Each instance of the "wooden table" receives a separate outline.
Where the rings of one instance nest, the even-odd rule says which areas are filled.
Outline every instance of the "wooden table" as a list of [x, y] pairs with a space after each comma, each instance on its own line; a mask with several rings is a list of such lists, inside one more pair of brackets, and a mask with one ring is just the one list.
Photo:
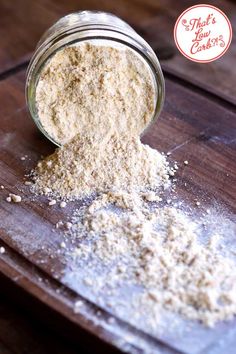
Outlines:
[[[174, 23], [181, 11], [197, 2], [192, 1], [156, 0], [123, 0], [113, 1], [107, 0], [69, 1], [55, 0], [40, 0], [36, 2], [25, 0], [14, 2], [0, 0], [0, 145], [0, 185], [6, 186], [0, 193], [0, 246], [6, 247], [6, 254], [0, 255], [1, 289], [0, 326], [0, 353], [64, 353], [68, 354], [81, 352], [104, 353], [117, 351], [123, 346], [118, 344], [119, 335], [106, 327], [106, 321], [109, 315], [106, 311], [102, 311], [102, 320], [98, 327], [95, 322], [97, 308], [85, 299], [91, 318], [74, 314], [70, 307], [80, 296], [56, 278], [51, 265], [42, 262], [42, 254], [36, 251], [40, 244], [30, 248], [29, 243], [35, 244], [34, 234], [41, 232], [42, 242], [51, 242], [52, 250], [56, 248], [61, 236], [50, 231], [60, 215], [61, 211], [51, 212], [45, 209], [45, 202], [39, 203], [30, 201], [28, 192], [22, 182], [25, 173], [34, 166], [41, 154], [46, 155], [55, 148], [38, 132], [27, 111], [24, 95], [25, 72], [33, 50], [42, 33], [55, 21], [64, 14], [83, 9], [98, 9], [112, 12], [122, 17], [150, 42], [161, 62], [166, 81], [166, 99], [164, 108], [159, 120], [143, 139], [153, 147], [165, 152], [171, 151], [174, 159], [181, 163], [185, 160], [189, 160], [189, 167], [181, 167], [177, 177], [181, 181], [178, 192], [192, 202], [196, 192], [202, 196], [204, 208], [217, 200], [229, 213], [235, 211], [235, 174], [236, 170], [235, 157], [235, 131], [236, 127], [235, 104], [236, 100], [235, 69], [236, 46], [234, 39], [228, 52], [218, 61], [207, 64], [197, 64], [186, 59], [176, 49], [172, 34]], [[221, 342], [221, 352], [234, 353], [236, 342], [231, 334], [236, 326], [235, 322], [209, 334], [203, 333], [204, 353], [208, 353], [211, 349], [218, 353], [217, 349]], [[193, 352], [190, 347], [153, 338], [118, 320], [117, 327], [120, 331], [126, 330], [129, 335], [152, 344], [157, 349], [164, 353]], [[223, 10], [229, 16], [235, 32], [236, 5], [231, 1], [216, 0], [213, 4]], [[23, 196], [23, 201], [20, 206], [6, 204], [5, 199], [8, 193], [20, 191]], [[143, 352], [136, 340], [128, 349], [136, 352]], [[24, 162], [19, 158], [26, 154], [31, 158]], [[206, 340], [207, 335], [212, 338], [209, 344]], [[24, 245], [22, 239], [28, 239], [28, 244]], [[187, 188], [183, 189], [183, 183], [187, 183]]]

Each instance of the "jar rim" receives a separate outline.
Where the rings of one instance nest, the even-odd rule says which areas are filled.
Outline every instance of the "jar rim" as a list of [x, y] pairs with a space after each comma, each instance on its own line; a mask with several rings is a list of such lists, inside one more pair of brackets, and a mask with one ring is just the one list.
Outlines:
[[[164, 79], [159, 62], [154, 52], [147, 42], [140, 36], [127, 24], [131, 33], [123, 32], [118, 31], [110, 26], [106, 25], [105, 28], [99, 29], [97, 24], [88, 25], [89, 29], [82, 28], [81, 31], [74, 31], [67, 33], [67, 30], [62, 31], [62, 36], [54, 37], [52, 41], [42, 42], [34, 54], [28, 66], [25, 90], [27, 104], [31, 115], [37, 126], [46, 137], [59, 147], [61, 144], [53, 139], [42, 125], [37, 113], [36, 101], [35, 97], [37, 84], [42, 70], [50, 58], [58, 51], [66, 46], [70, 46], [76, 43], [94, 40], [107, 40], [117, 42], [122, 44], [133, 50], [145, 60], [151, 70], [152, 75], [152, 79], [155, 84], [155, 110], [149, 124], [145, 128], [140, 135], [142, 136], [147, 130], [157, 119], [162, 109], [164, 103], [165, 87]], [[68, 15], [57, 21], [58, 24], [61, 20], [71, 15]], [[110, 14], [113, 16], [119, 19], [116, 15]]]

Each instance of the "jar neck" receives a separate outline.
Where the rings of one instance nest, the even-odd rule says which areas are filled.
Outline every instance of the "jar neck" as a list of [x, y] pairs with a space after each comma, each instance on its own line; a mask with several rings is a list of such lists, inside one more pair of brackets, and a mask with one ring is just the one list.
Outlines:
[[[60, 20], [46, 32], [38, 44], [36, 51], [30, 62], [27, 73], [26, 88], [26, 98], [32, 115], [37, 115], [35, 102], [35, 91], [40, 73], [47, 61], [58, 51], [64, 47], [86, 41], [97, 40], [107, 40], [114, 43], [122, 44], [140, 54], [149, 66], [152, 72], [156, 93], [156, 104], [155, 117], [158, 117], [164, 101], [164, 90], [165, 92], [164, 80], [159, 62], [154, 52], [144, 39], [135, 32], [130, 26], [120, 19], [111, 14], [96, 12], [85, 11], [73, 14], [64, 17]], [[80, 19], [82, 15], [83, 20]]]
[[99, 11], [79, 11], [81, 12], [76, 12], [63, 17], [59, 20], [51, 27], [45, 32], [38, 43], [37, 48], [43, 43], [47, 41], [51, 41], [59, 35], [61, 35], [66, 32], [72, 31], [76, 31], [84, 29], [89, 29], [93, 26], [103, 29], [107, 29], [112, 28], [121, 31], [127, 31], [136, 32], [128, 24], [121, 19], [114, 15], [113, 14]]
[[62, 18], [46, 31], [38, 43], [35, 53], [30, 62], [29, 69], [43, 63], [46, 60], [56, 51], [66, 45], [70, 45], [76, 42], [94, 39], [109, 39], [130, 46], [131, 48], [139, 51], [141, 55], [145, 56], [145, 54], [152, 63], [152, 65], [159, 64], [155, 54], [151, 48], [144, 39], [135, 32], [134, 29], [125, 22], [116, 16], [110, 13], [95, 11], [83, 11], [79, 12], [73, 13]]

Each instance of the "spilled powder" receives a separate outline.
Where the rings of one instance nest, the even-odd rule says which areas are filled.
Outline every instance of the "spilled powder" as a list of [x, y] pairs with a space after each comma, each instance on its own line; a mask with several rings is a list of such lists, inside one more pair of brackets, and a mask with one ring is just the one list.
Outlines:
[[166, 188], [169, 186], [169, 167], [165, 157], [157, 151], [141, 143], [139, 137], [134, 137], [126, 135], [115, 135], [102, 137], [95, 133], [91, 134], [82, 136], [78, 135], [70, 142], [62, 147], [57, 149], [55, 153], [39, 163], [35, 171], [36, 178], [35, 183], [32, 189], [38, 193], [49, 195], [52, 194], [65, 199], [73, 199], [96, 193], [117, 189], [138, 190]]
[[81, 239], [81, 243], [73, 251], [74, 258], [87, 260], [95, 265], [101, 262], [114, 271], [101, 285], [98, 279], [93, 279], [93, 287], [110, 286], [114, 283], [127, 279], [134, 285], [143, 287], [142, 294], [133, 299], [136, 304], [136, 308], [143, 308], [147, 314], [149, 308], [149, 320], [153, 327], [158, 326], [159, 322], [158, 314], [164, 309], [183, 315], [191, 320], [199, 320], [207, 326], [212, 326], [219, 320], [231, 319], [236, 312], [236, 269], [234, 260], [220, 253], [220, 239], [218, 234], [211, 232], [207, 242], [201, 239], [201, 234], [198, 221], [193, 221], [182, 211], [171, 206], [161, 207], [157, 204], [151, 205], [145, 201], [145, 194], [139, 193], [111, 192], [101, 195], [89, 206], [76, 211], [72, 219], [72, 224], [67, 234], [69, 238]]
[[33, 174], [34, 184], [30, 187], [34, 193], [49, 196], [51, 205], [60, 199], [59, 205], [66, 208], [66, 200], [76, 200], [85, 197], [96, 198], [87, 205], [77, 210], [69, 220], [59, 221], [56, 226], [59, 230], [64, 225], [65, 237], [74, 241], [72, 249], [67, 250], [65, 242], [60, 248], [70, 257], [87, 261], [89, 265], [96, 267], [99, 261], [109, 269], [114, 269], [101, 285], [97, 279], [84, 279], [86, 285], [95, 288], [118, 284], [122, 279], [142, 288], [141, 294], [134, 299], [139, 309], [150, 309], [148, 314], [154, 327], [158, 325], [158, 316], [162, 308], [202, 322], [208, 326], [212, 326], [218, 321], [232, 318], [236, 311], [236, 269], [234, 260], [221, 253], [218, 244], [218, 235], [212, 232], [206, 244], [201, 240], [198, 222], [193, 220], [184, 212], [172, 206], [163, 206], [161, 193], [171, 187], [170, 176], [174, 176], [177, 166], [170, 168], [165, 156], [141, 142], [139, 136], [152, 118], [154, 107], [154, 93], [150, 74], [142, 61], [129, 50], [94, 45], [86, 43], [77, 47], [68, 47], [58, 52], [49, 62], [41, 74], [36, 94], [39, 118], [49, 135], [56, 141], [63, 145], [50, 156], [39, 162]]

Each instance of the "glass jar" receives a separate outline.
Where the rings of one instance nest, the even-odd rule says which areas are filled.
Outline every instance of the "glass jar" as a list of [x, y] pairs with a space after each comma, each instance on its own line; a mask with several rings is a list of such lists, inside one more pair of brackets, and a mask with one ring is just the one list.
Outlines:
[[165, 88], [163, 74], [158, 60], [154, 52], [147, 42], [139, 35], [125, 22], [113, 14], [96, 11], [80, 11], [82, 12], [73, 13], [63, 17], [45, 32], [38, 43], [35, 51], [28, 67], [26, 83], [26, 100], [31, 115], [36, 124], [46, 137], [59, 146], [61, 145], [53, 139], [47, 132], [40, 122], [37, 111], [36, 98], [36, 89], [38, 81], [40, 77], [40, 73], [49, 59], [59, 50], [66, 46], [72, 45], [81, 41], [96, 40], [107, 40], [117, 42], [126, 46], [133, 50], [143, 58], [151, 70], [155, 91], [155, 110], [151, 122], [154, 122], [159, 115], [163, 105]]

